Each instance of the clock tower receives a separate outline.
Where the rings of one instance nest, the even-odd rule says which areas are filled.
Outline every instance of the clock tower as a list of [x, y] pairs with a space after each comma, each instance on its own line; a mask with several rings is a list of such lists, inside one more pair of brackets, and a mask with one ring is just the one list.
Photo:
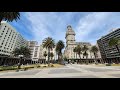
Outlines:
[[71, 26], [69, 24], [67, 27], [66, 38], [65, 36], [66, 42], [66, 51], [65, 51], [67, 55], [67, 58], [71, 59], [74, 58], [74, 54], [73, 50], [76, 45], [75, 38], [75, 33]]

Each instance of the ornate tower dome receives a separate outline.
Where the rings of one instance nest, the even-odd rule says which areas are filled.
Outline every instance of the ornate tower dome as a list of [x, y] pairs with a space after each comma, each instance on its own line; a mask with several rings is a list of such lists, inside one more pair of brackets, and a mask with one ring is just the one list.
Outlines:
[[69, 35], [75, 35], [75, 33], [72, 28], [71, 25], [68, 25], [67, 28], [66, 37]]

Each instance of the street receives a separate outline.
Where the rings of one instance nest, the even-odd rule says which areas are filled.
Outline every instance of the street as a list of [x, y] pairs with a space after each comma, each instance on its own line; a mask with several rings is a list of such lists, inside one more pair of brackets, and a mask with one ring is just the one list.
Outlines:
[[14, 71], [10, 72], [11, 71], [7, 72], [0, 72], [0, 78], [120, 78], [120, 67], [118, 66], [101, 66], [91, 65], [87, 65], [71, 64], [73, 65], [68, 64], [68, 65], [62, 67], [56, 68], [49, 68], [41, 69], [37, 68], [25, 71], [21, 71], [17, 72]]

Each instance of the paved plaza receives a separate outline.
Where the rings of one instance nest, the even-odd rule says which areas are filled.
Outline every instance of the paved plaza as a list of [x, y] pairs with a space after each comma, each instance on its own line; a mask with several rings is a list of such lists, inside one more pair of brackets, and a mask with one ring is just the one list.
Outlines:
[[87, 65], [71, 64], [73, 65], [68, 64], [68, 65], [62, 67], [56, 68], [50, 68], [40, 69], [38, 68], [25, 71], [21, 71], [17, 72], [14, 71], [10, 72], [11, 71], [7, 72], [0, 72], [0, 78], [120, 78], [120, 66], [101, 66], [91, 65]]

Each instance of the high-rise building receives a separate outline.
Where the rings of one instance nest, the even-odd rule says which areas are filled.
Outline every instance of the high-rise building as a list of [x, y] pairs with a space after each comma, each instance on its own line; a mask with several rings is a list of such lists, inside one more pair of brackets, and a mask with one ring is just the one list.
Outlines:
[[39, 59], [40, 47], [41, 46], [38, 45], [34, 46], [34, 47], [32, 59], [34, 61], [38, 61]]
[[27, 43], [28, 43], [26, 39], [24, 39], [22, 35], [18, 33], [17, 38], [15, 45], [15, 48], [19, 48], [23, 46], [26, 47], [27, 47]]
[[[100, 50], [101, 56], [105, 63], [106, 62], [112, 60], [113, 61], [120, 58], [120, 55], [117, 50], [115, 46], [111, 47], [109, 46], [109, 42], [111, 38], [119, 38], [120, 40], [120, 28], [116, 29], [115, 31], [115, 29], [108, 34], [104, 36], [103, 36], [98, 40], [97, 41], [98, 45]], [[118, 46], [119, 48], [120, 50], [120, 46]]]
[[33, 56], [34, 52], [34, 49], [37, 44], [38, 46], [38, 42], [36, 41], [28, 41], [27, 45], [28, 43], [28, 47], [30, 50], [30, 54], [31, 52], [30, 58], [35, 57]]
[[0, 55], [5, 55], [10, 56], [12, 52], [15, 48], [19, 48], [21, 46], [27, 46], [27, 41], [17, 32], [15, 28], [10, 25], [10, 24], [5, 21], [2, 21], [0, 27]]

